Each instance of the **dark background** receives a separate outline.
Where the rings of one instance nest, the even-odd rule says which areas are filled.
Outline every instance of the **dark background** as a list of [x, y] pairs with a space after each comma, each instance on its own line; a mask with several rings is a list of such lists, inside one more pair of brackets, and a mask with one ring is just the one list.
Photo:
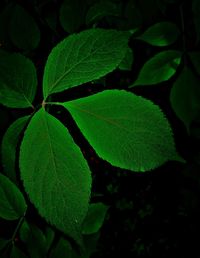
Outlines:
[[[199, 126], [197, 122], [191, 125], [191, 135], [187, 134], [184, 124], [176, 117], [169, 104], [169, 94], [174, 79], [157, 86], [140, 87], [134, 88], [133, 92], [149, 99], [160, 106], [166, 115], [173, 129], [177, 149], [180, 154], [187, 162], [186, 164], [171, 161], [152, 171], [141, 173], [136, 173], [113, 167], [108, 163], [98, 158], [94, 151], [83, 137], [70, 116], [66, 111], [55, 107], [50, 109], [50, 112], [60, 119], [69, 129], [74, 138], [75, 142], [79, 144], [90, 166], [93, 176], [92, 202], [101, 201], [110, 207], [104, 224], [101, 230], [100, 238], [97, 247], [97, 251], [92, 257], [98, 258], [103, 257], [151, 257], [168, 258], [174, 256], [178, 258], [189, 257], [195, 258], [200, 257], [199, 242], [200, 225], [199, 221], [200, 215], [200, 179], [199, 172], [200, 136], [198, 132]], [[185, 29], [184, 37], [186, 41], [187, 49], [199, 51], [199, 46], [194, 44], [196, 37], [192, 11], [192, 1], [160, 0], [138, 0], [134, 1], [139, 11], [141, 20], [137, 18], [130, 26], [127, 21], [127, 27], [133, 28], [137, 26], [143, 31], [156, 22], [165, 21], [175, 22], [181, 30], [180, 4], [182, 6]], [[41, 87], [43, 70], [48, 54], [57, 43], [68, 35], [57, 20], [56, 33], [49, 27], [44, 18], [46, 12], [54, 12], [58, 15], [59, 9], [62, 1], [27, 1], [2, 1], [0, 9], [10, 2], [16, 2], [24, 7], [36, 21], [41, 31], [41, 40], [38, 48], [26, 55], [32, 59], [36, 66], [38, 75], [39, 89], [33, 105], [37, 106], [42, 102]], [[53, 100], [64, 101], [93, 94], [104, 89], [122, 89], [131, 90], [127, 87], [135, 80], [144, 62], [155, 53], [161, 50], [138, 41], [131, 40], [130, 45], [135, 54], [132, 70], [128, 72], [117, 70], [105, 77], [105, 86], [98, 82], [94, 84], [89, 83], [82, 87], [77, 87], [61, 94], [52, 95]], [[10, 124], [16, 119], [26, 114], [30, 114], [31, 110], [10, 109], [0, 105], [0, 126], [1, 130], [0, 139], [2, 139], [3, 135]], [[9, 237], [12, 233], [16, 226], [16, 222], [8, 222], [1, 219], [0, 228], [0, 237]], [[31, 205], [27, 217], [42, 227], [44, 221], [37, 215], [37, 211]], [[98, 23], [98, 27], [107, 28], [119, 28], [116, 20], [101, 19]], [[11, 44], [10, 46], [2, 45], [2, 48], [12, 52], [21, 51]], [[182, 50], [182, 37], [170, 48]], [[88, 28], [84, 23], [78, 31]], [[128, 2], [122, 0], [122, 7]], [[39, 13], [35, 10], [42, 5]]]

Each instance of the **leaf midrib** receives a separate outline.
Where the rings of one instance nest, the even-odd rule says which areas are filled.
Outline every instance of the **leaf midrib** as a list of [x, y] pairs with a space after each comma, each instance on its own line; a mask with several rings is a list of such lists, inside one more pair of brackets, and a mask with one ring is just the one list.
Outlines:
[[[76, 109], [81, 111], [82, 112], [87, 113], [92, 116], [96, 117], [97, 119], [102, 120], [121, 129], [126, 131], [130, 133], [131, 134], [133, 134], [133, 132], [129, 130], [125, 127], [121, 126], [120, 124], [116, 123], [112, 120], [110, 119], [106, 119], [105, 117], [98, 115], [97, 114], [87, 110], [80, 108], [79, 108], [74, 104], [70, 104], [72, 107]], [[67, 105], [66, 106], [67, 108]]]

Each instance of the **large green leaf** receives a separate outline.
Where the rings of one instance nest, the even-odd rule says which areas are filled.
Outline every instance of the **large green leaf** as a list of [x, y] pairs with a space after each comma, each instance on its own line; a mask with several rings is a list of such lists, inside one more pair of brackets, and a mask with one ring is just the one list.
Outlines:
[[20, 135], [26, 124], [29, 118], [29, 116], [25, 116], [16, 120], [15, 122], [10, 125], [3, 137], [1, 148], [1, 152], [3, 169], [4, 174], [8, 177], [14, 182], [16, 183], [17, 182], [16, 175], [16, 170], [15, 166], [16, 158], [16, 151], [19, 140]]
[[4, 51], [0, 51], [0, 103], [6, 106], [13, 108], [23, 108], [32, 107], [32, 102], [34, 99], [36, 93], [37, 83], [37, 76], [35, 67], [33, 63], [29, 59], [22, 55], [18, 53], [10, 54]]
[[77, 31], [80, 27], [83, 23], [84, 25], [85, 13], [86, 5], [84, 0], [72, 0], [74, 1], [68, 0], [64, 0], [61, 6], [60, 10], [60, 14], [59, 19], [60, 17], [60, 22], [64, 30], [69, 33], [73, 33]]
[[49, 114], [42, 108], [33, 116], [24, 134], [20, 150], [20, 157], [19, 161], [21, 173], [21, 177], [23, 181], [25, 189], [29, 196], [31, 201], [46, 220], [57, 227], [57, 228], [70, 236], [80, 243], [81, 242], [80, 227], [87, 212], [90, 195], [91, 185], [91, 176], [89, 168], [80, 150], [73, 140], [67, 129], [54, 117]]
[[18, 5], [16, 5], [13, 12], [12, 18], [10, 22], [10, 25], [9, 34], [12, 41], [18, 48], [26, 50], [31, 50], [37, 47], [39, 43], [40, 39], [40, 32], [38, 27], [36, 23], [32, 17], [22, 6]]
[[63, 103], [62, 104], [70, 112], [83, 134], [99, 156], [114, 165], [124, 169], [129, 169], [133, 171], [141, 171], [141, 172], [155, 168], [162, 164], [169, 159], [176, 159], [176, 153], [170, 125], [160, 109], [150, 101], [123, 90], [107, 90], [87, 97]]
[[102, 226], [108, 209], [108, 206], [103, 204], [104, 203], [93, 203], [91, 204], [90, 204], [88, 212], [86, 217], [83, 223], [82, 233], [87, 235], [89, 234], [93, 234], [98, 232]]
[[22, 194], [15, 184], [10, 181], [7, 177], [0, 173], [0, 197], [1, 195], [0, 202], [0, 217], [5, 219], [8, 220], [14, 220], [19, 218], [24, 215], [24, 214], [26, 210], [26, 203]]
[[176, 24], [174, 24], [170, 22], [161, 22], [155, 24], [149, 28], [141, 35], [136, 38], [144, 41], [154, 46], [161, 46], [159, 47], [167, 46], [175, 42], [180, 34], [180, 32]]
[[184, 123], [188, 131], [189, 131], [191, 122], [197, 118], [199, 113], [200, 113], [200, 81], [191, 70], [190, 68], [186, 67], [184, 67], [184, 68], [179, 76], [175, 82], [172, 88], [170, 96], [170, 100], [172, 107], [176, 114]]
[[181, 52], [172, 50], [168, 50], [159, 53], [154, 56], [144, 64], [136, 80], [130, 87], [136, 86], [139, 85], [148, 85], [157, 84], [161, 82], [169, 80], [176, 72], [178, 66], [179, 66], [181, 59]]
[[45, 99], [52, 93], [60, 92], [67, 89], [99, 78], [115, 69], [119, 64], [125, 55], [127, 49], [128, 39], [131, 33], [123, 32], [119, 32], [114, 30], [96, 29], [90, 29], [81, 32], [78, 34], [74, 34], [69, 36], [61, 42], [53, 49], [48, 58], [44, 73], [43, 84], [43, 94]]

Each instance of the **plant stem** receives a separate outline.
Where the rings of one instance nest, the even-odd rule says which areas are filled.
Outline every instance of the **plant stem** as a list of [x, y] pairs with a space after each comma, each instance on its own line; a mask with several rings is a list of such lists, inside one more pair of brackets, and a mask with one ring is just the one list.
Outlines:
[[18, 223], [12, 236], [11, 241], [13, 244], [14, 244], [16, 236], [21, 226], [24, 221], [26, 212], [25, 213], [21, 218], [20, 218]]

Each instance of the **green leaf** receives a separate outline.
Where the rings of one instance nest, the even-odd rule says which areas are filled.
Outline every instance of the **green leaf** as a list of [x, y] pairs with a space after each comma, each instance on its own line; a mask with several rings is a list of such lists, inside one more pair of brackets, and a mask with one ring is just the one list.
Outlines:
[[20, 240], [26, 244], [26, 248], [30, 256], [30, 258], [42, 258], [46, 257], [49, 250], [53, 242], [54, 238], [55, 235], [53, 230], [48, 226], [46, 228], [45, 233], [38, 227], [35, 224], [29, 223], [26, 221], [24, 221], [19, 231]]
[[11, 241], [6, 239], [0, 238], [0, 251], [4, 249], [10, 242]]
[[16, 183], [17, 182], [16, 173], [15, 162], [16, 164], [16, 151], [20, 136], [30, 116], [27, 116], [20, 118], [13, 122], [7, 130], [3, 137], [1, 148], [1, 153], [3, 169], [4, 174], [11, 180]]
[[25, 200], [22, 194], [15, 184], [10, 181], [7, 177], [0, 173], [0, 197], [1, 195], [0, 202], [0, 217], [7, 220], [15, 220], [23, 216], [27, 208]]
[[159, 19], [157, 18], [161, 16], [159, 8], [156, 2], [156, 0], [144, 0], [140, 1], [134, 0], [132, 1], [136, 2], [137, 6], [141, 13], [141, 15], [143, 19], [143, 23], [146, 24], [152, 24], [157, 20]]
[[31, 50], [35, 49], [38, 45], [40, 40], [40, 32], [38, 27], [36, 23], [30, 14], [22, 7], [20, 5], [16, 5], [14, 9], [12, 18], [10, 22], [9, 34], [12, 41], [18, 48], [25, 50]]
[[125, 8], [124, 9], [124, 15], [125, 21], [124, 19], [124, 24], [122, 24], [122, 28], [126, 30], [130, 29], [134, 29], [140, 27], [142, 25], [143, 19], [142, 15], [140, 11], [135, 3], [135, 0], [129, 0], [126, 4]]
[[132, 49], [131, 48], [127, 48], [127, 51], [125, 56], [119, 65], [119, 68], [120, 70], [131, 71], [134, 58], [134, 54]]
[[91, 184], [91, 174], [88, 165], [79, 148], [74, 142], [67, 129], [57, 119], [46, 112], [43, 108], [34, 114], [24, 134], [20, 150], [20, 156], [19, 161], [21, 173], [21, 177], [23, 181], [25, 189], [29, 196], [31, 201], [38, 210], [41, 215], [50, 223], [54, 225], [60, 230], [72, 237], [81, 244], [80, 227], [86, 215], [88, 207], [88, 203], [90, 198]]
[[171, 105], [174, 111], [179, 118], [181, 120], [182, 120], [186, 127], [189, 133], [189, 131], [191, 122], [195, 120], [195, 118], [199, 116], [198, 115], [200, 111], [200, 81], [195, 75], [190, 68], [186, 67], [184, 67], [184, 68], [179, 76], [175, 82], [172, 88], [170, 95], [170, 99]]
[[89, 234], [93, 234], [98, 232], [102, 226], [108, 209], [108, 206], [107, 206], [102, 203], [92, 203], [94, 204], [90, 204], [88, 212], [86, 217], [83, 223], [82, 232], [82, 233], [87, 235]]
[[192, 5], [193, 19], [196, 31], [197, 43], [200, 41], [200, 15], [199, 17], [200, 9], [200, 1], [198, 0], [194, 0], [192, 1]]
[[112, 2], [101, 1], [94, 4], [94, 5], [90, 7], [87, 13], [86, 18], [86, 24], [91, 24], [99, 21], [103, 18], [107, 16], [120, 16], [120, 10], [118, 5]]
[[68, 0], [64, 0], [61, 6], [60, 10], [60, 14], [59, 19], [60, 17], [60, 22], [64, 30], [69, 33], [73, 33], [79, 30], [79, 29], [84, 23], [86, 7], [85, 1], [83, 0], [72, 0], [74, 1]]
[[84, 235], [83, 235], [85, 250], [86, 248], [85, 254], [80, 258], [90, 258], [92, 254], [96, 252], [97, 251], [97, 247], [98, 241], [100, 237], [100, 233], [98, 230], [98, 232], [94, 234]]
[[198, 74], [200, 75], [200, 52], [189, 52], [189, 55], [195, 69]]
[[130, 88], [138, 85], [148, 85], [157, 84], [168, 80], [175, 74], [178, 67], [181, 61], [181, 52], [172, 50], [168, 50], [159, 53], [154, 56], [144, 64], [136, 80], [130, 87]]
[[18, 53], [10, 54], [0, 50], [0, 103], [8, 107], [15, 108], [23, 108], [32, 107], [32, 103], [34, 99], [36, 93], [37, 85], [37, 76], [35, 67], [31, 60], [22, 55]]
[[10, 110], [6, 108], [2, 108], [1, 106], [0, 111], [0, 124], [1, 132], [5, 132], [9, 125], [10, 121]]
[[55, 235], [55, 233], [53, 229], [52, 229], [48, 226], [46, 226], [45, 230], [46, 244], [46, 250], [48, 251], [50, 247], [53, 242]]
[[74, 34], [69, 36], [61, 42], [53, 49], [48, 58], [45, 68], [43, 82], [43, 94], [45, 99], [52, 93], [60, 92], [72, 87], [77, 86], [82, 84], [99, 78], [114, 70], [119, 64], [125, 55], [127, 49], [128, 41], [130, 34], [126, 32], [121, 32], [113, 30], [97, 29], [90, 29], [81, 32], [78, 34]]
[[53, 258], [58, 258], [63, 257], [64, 253], [67, 258], [78, 258], [78, 255], [77, 257], [74, 250], [73, 250], [71, 245], [66, 239], [62, 238], [61, 238], [57, 244], [55, 248], [54, 247], [50, 253], [50, 256], [48, 257]]
[[69, 111], [85, 137], [101, 158], [120, 168], [143, 172], [158, 167], [168, 160], [172, 159], [176, 159], [177, 155], [175, 150], [174, 143], [170, 126], [167, 120], [160, 109], [150, 101], [123, 90], [107, 90], [97, 94], [79, 99], [63, 103], [60, 103]]
[[4, 9], [3, 8], [0, 14], [0, 42], [1, 46], [2, 46], [7, 49], [8, 48], [12, 46], [12, 43], [11, 43], [8, 31], [9, 29], [10, 20], [12, 16], [13, 9], [13, 5], [11, 4], [7, 4]]
[[154, 46], [165, 47], [163, 46], [168, 46], [174, 43], [178, 38], [180, 34], [180, 32], [176, 24], [169, 22], [161, 22], [155, 24], [146, 30], [143, 34], [136, 38], [146, 42]]
[[27, 258], [29, 257], [25, 255], [17, 246], [13, 245], [12, 250], [11, 248], [10, 258]]
[[27, 248], [28, 251], [31, 258], [41, 258], [46, 257], [47, 250], [46, 245], [46, 239], [44, 233], [35, 225], [24, 221], [20, 229], [20, 237], [22, 241], [26, 244]]
[[54, 6], [53, 6], [50, 4], [45, 6], [45, 10], [44, 8], [41, 13], [38, 14], [42, 16], [43, 16], [46, 22], [53, 32], [57, 33], [57, 28], [58, 18], [58, 14], [55, 10]]

